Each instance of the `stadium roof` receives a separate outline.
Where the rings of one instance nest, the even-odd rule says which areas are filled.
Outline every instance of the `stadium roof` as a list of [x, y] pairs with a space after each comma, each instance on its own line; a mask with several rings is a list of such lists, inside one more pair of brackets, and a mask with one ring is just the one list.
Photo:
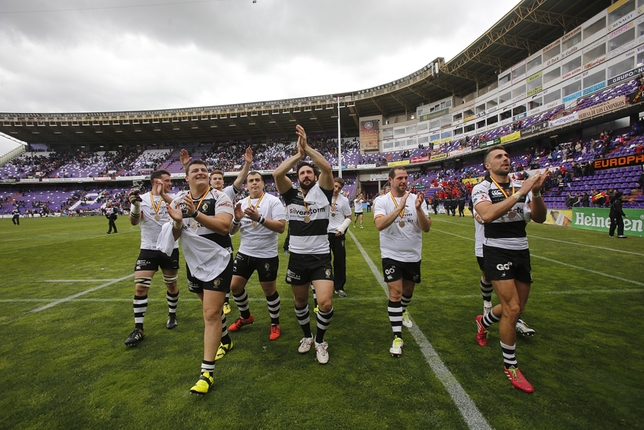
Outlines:
[[161, 143], [189, 143], [252, 139], [262, 141], [267, 137], [294, 137], [294, 124], [301, 123], [310, 135], [322, 133], [333, 136], [337, 135], [338, 121], [337, 113], [338, 103], [341, 108], [341, 131], [344, 136], [357, 136], [359, 131], [359, 118], [378, 116], [388, 118], [414, 115], [417, 107], [452, 96], [464, 97], [497, 81], [499, 73], [533, 54], [610, 6], [611, 0], [523, 0], [469, 46], [447, 63], [439, 57], [420, 70], [398, 80], [375, 87], [336, 95], [326, 95], [276, 101], [243, 103], [233, 105], [150, 111], [41, 114], [0, 113], [0, 131], [28, 143], [43, 143], [53, 145], [105, 145], [108, 149], [118, 145]]

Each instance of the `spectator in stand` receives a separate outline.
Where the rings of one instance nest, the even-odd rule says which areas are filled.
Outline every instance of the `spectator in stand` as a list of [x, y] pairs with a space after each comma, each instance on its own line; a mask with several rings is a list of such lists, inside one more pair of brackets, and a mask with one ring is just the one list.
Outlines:
[[558, 195], [561, 195], [563, 192], [565, 185], [564, 179], [563, 176], [559, 176], [558, 181]]
[[581, 196], [578, 194], [580, 193], [574, 193], [572, 207], [581, 207]]
[[582, 152], [583, 143], [580, 139], [575, 146], [575, 154], [578, 154]]
[[638, 145], [634, 148], [634, 152], [638, 155], [641, 155], [644, 149], [642, 142], [641, 142], [637, 144]]
[[588, 193], [584, 191], [582, 194], [581, 199], [581, 206], [584, 207], [589, 207], [590, 205], [590, 201]]
[[595, 139], [593, 138], [591, 138], [590, 145], [590, 149], [592, 153], [594, 153], [596, 148], [597, 143]]
[[575, 162], [573, 162], [572, 165], [572, 174], [574, 178], [583, 176], [583, 170], [581, 164], [579, 164]]

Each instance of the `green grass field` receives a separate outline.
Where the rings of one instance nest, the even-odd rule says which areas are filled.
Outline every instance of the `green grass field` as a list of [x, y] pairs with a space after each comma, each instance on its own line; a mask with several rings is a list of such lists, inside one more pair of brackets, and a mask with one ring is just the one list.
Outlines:
[[[392, 358], [388, 352], [392, 337], [386, 310], [387, 300], [382, 284], [377, 232], [368, 214], [364, 229], [349, 229], [347, 298], [334, 300], [335, 314], [325, 340], [329, 342], [330, 364], [317, 365], [313, 353], [298, 355], [297, 346], [302, 334], [295, 317], [290, 289], [283, 281], [288, 256], [282, 254], [278, 288], [282, 297], [282, 338], [272, 342], [268, 338], [268, 311], [255, 276], [247, 286], [256, 323], [232, 334], [236, 347], [216, 365], [214, 388], [204, 397], [190, 396], [189, 389], [198, 376], [202, 353], [202, 321], [200, 301], [187, 290], [183, 265], [180, 274], [179, 327], [165, 330], [167, 308], [160, 274], [153, 281], [146, 321], [146, 339], [133, 349], [122, 344], [132, 329], [133, 266], [138, 254], [139, 229], [118, 218], [119, 234], [107, 235], [105, 217], [26, 219], [14, 227], [9, 219], [0, 219], [1, 258], [3, 271], [0, 320], [0, 429], [170, 429], [193, 428], [249, 429], [351, 428], [356, 429], [453, 429], [476, 428], [515, 429], [644, 429], [644, 239], [611, 240], [599, 233], [533, 224], [528, 227], [535, 281], [524, 318], [537, 332], [535, 337], [517, 339], [517, 358], [524, 374], [536, 388], [532, 395], [513, 388], [503, 374], [497, 327], [492, 327], [487, 348], [476, 345], [474, 317], [482, 311], [471, 218], [434, 216], [432, 230], [424, 236], [422, 284], [418, 285], [409, 310], [415, 325], [411, 331], [404, 329], [405, 348], [402, 358]], [[234, 305], [227, 322], [236, 320], [238, 312]]]

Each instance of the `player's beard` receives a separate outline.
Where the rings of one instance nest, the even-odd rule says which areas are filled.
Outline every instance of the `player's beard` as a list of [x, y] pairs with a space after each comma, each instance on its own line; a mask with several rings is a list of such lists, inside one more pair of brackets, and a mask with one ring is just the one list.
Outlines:
[[313, 180], [308, 184], [302, 183], [301, 182], [300, 187], [303, 189], [307, 191], [311, 189], [314, 185], [315, 187], [316, 182], [317, 181]]
[[407, 190], [407, 186], [397, 185], [399, 186], [393, 187], [391, 188], [394, 189], [399, 196], [402, 196]]

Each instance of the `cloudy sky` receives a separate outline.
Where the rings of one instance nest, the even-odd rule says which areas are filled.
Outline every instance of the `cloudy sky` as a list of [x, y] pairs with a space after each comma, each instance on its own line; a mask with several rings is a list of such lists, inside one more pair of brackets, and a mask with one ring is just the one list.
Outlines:
[[448, 61], [480, 36], [517, 4], [517, 0], [478, 1], [464, 0], [172, 0], [1, 0], [0, 9], [0, 112], [93, 112], [142, 110], [206, 106], [279, 99], [354, 91], [393, 81], [420, 69], [438, 56]]

